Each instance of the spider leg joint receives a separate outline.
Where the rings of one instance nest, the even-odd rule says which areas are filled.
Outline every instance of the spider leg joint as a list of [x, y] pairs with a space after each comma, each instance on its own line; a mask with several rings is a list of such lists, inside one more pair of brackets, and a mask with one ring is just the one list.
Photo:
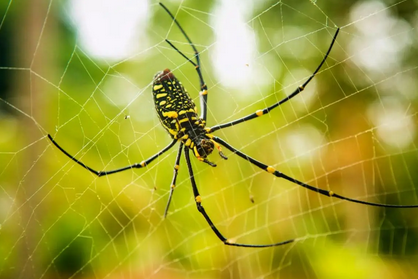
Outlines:
[[236, 239], [232, 238], [233, 239], [227, 239], [225, 240], [225, 244], [232, 244], [236, 243]]
[[258, 110], [255, 112], [257, 116], [262, 116], [264, 114], [263, 110]]
[[274, 167], [270, 166], [269, 165], [266, 169], [266, 171], [272, 174], [275, 173], [276, 169]]

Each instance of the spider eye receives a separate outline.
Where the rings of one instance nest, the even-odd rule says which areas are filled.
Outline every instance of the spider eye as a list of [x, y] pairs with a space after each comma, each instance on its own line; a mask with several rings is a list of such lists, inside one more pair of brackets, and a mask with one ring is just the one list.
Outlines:
[[206, 158], [207, 156], [211, 154], [214, 148], [214, 143], [211, 141], [207, 139], [202, 139], [199, 146], [197, 146], [197, 150], [200, 155], [202, 158]]

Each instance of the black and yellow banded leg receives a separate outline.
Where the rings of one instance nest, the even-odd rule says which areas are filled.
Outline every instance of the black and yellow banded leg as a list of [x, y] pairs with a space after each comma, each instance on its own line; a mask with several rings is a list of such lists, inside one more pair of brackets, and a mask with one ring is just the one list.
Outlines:
[[210, 133], [224, 128], [233, 126], [250, 120], [261, 116], [267, 114], [272, 110], [277, 107], [285, 103], [302, 92], [312, 79], [313, 79], [327, 59], [336, 39], [340, 29], [338, 28], [326, 53], [324, 57], [319, 65], [310, 77], [301, 85], [296, 88], [296, 90], [289, 95], [278, 102], [266, 108], [257, 111], [244, 117], [222, 124], [217, 125], [207, 129], [207, 132]]
[[199, 53], [189, 37], [183, 29], [172, 13], [167, 9], [165, 5], [160, 2], [160, 4], [170, 16], [179, 29], [186, 39], [193, 50], [195, 54], [196, 64], [189, 58], [184, 54], [168, 40], [166, 38], [166, 42], [175, 50], [194, 66], [196, 70], [199, 77], [200, 84], [201, 90], [199, 94], [200, 95], [201, 113], [200, 118], [206, 121], [207, 117], [207, 95], [208, 89], [206, 84], [205, 84], [201, 70], [201, 65], [200, 60]]
[[48, 137], [55, 146], [68, 157], [79, 165], [88, 170], [99, 177], [124, 171], [127, 170], [135, 168], [142, 168], [148, 165], [154, 160], [167, 151], [172, 147], [173, 147], [177, 140], [174, 140], [168, 145], [166, 147], [149, 158], [139, 163], [136, 163], [128, 166], [113, 170], [105, 171], [97, 171], [88, 166], [71, 155], [66, 151], [53, 139], [51, 135], [48, 134]]
[[170, 192], [169, 196], [165, 210], [164, 214], [164, 218], [166, 217], [168, 212], [176, 185], [176, 181], [178, 173], [180, 166], [180, 160], [182, 152], [183, 147], [183, 143], [181, 141], [180, 143], [176, 159], [174, 167], [172, 182], [170, 186]]
[[199, 54], [197, 53], [196, 52], [195, 56], [198, 62], [198, 64], [194, 63], [191, 59], [184, 54], [174, 45], [168, 40], [164, 40], [175, 50], [188, 61], [194, 66], [198, 74], [201, 88], [199, 93], [200, 101], [200, 106], [202, 110], [200, 117], [202, 119], [206, 122], [207, 114], [207, 97], [208, 89], [206, 83], [204, 82], [203, 75], [201, 71], [201, 68], [199, 60]]
[[236, 243], [225, 238], [217, 228], [209, 217], [201, 203], [202, 203], [201, 197], [198, 190], [194, 177], [189, 155], [189, 149], [185, 148], [184, 152], [185, 154], [186, 162], [189, 172], [190, 179], [197, 208], [198, 210], [203, 216], [213, 231], [220, 240], [226, 245], [242, 247], [261, 248], [269, 247], [278, 246], [290, 243], [294, 241], [294, 239], [284, 241], [271, 244], [259, 245]]
[[373, 206], [391, 208], [417, 208], [418, 204], [414, 205], [401, 205], [385, 204], [368, 202], [350, 198], [343, 196], [333, 192], [333, 191], [321, 189], [307, 184], [289, 176], [277, 170], [273, 167], [262, 163], [256, 160], [242, 152], [238, 150], [229, 144], [225, 141], [219, 138], [214, 136], [212, 139], [225, 147], [242, 158], [248, 161], [252, 164], [267, 172], [272, 174], [277, 177], [282, 178], [307, 189], [328, 197], [332, 197], [356, 203], [368, 205]]

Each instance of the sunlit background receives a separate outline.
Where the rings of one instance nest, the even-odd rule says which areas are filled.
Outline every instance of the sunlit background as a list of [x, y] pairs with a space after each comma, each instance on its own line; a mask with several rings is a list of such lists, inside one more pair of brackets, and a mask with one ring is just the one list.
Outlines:
[[[165, 147], [171, 140], [157, 119], [151, 92], [152, 78], [156, 72], [169, 67], [182, 82], [198, 105], [200, 85], [194, 66], [167, 44], [168, 39], [191, 59], [195, 53], [170, 17], [155, 1], [135, 0], [106, 0], [28, 1], [17, 0], [0, 2], [0, 278], [418, 278], [418, 209], [381, 209], [324, 197], [272, 176], [227, 151], [228, 161], [222, 160], [215, 151], [209, 158], [218, 165], [213, 168], [192, 158], [195, 175], [205, 208], [215, 224], [228, 239], [247, 244], [263, 244], [295, 239], [294, 243], [274, 248], [254, 249], [224, 246], [196, 209], [184, 157], [181, 161], [174, 197], [166, 218], [164, 212], [169, 193], [177, 147], [173, 148], [145, 169], [127, 171], [99, 178], [73, 162], [50, 143], [46, 134], [51, 134], [67, 151], [94, 169], [111, 170], [142, 161]], [[255, 0], [181, 1], [162, 1], [171, 10], [200, 52], [202, 72], [209, 89], [208, 126], [231, 121], [268, 106], [290, 94], [312, 74], [327, 50], [338, 26], [341, 30], [328, 60], [302, 93], [265, 116], [215, 133], [236, 148], [298, 180], [356, 199], [388, 204], [418, 204], [418, 151], [417, 147], [418, 71], [418, 5], [416, 1], [364, 1]]]

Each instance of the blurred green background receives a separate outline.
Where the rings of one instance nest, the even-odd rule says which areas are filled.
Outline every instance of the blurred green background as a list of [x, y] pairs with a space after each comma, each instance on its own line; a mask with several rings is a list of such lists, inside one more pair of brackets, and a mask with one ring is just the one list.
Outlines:
[[[209, 159], [219, 165], [214, 169], [193, 159], [194, 171], [205, 209], [225, 236], [242, 243], [261, 244], [297, 238], [295, 243], [274, 248], [252, 249], [224, 246], [213, 233], [195, 207], [184, 159], [181, 163], [177, 186], [167, 219], [163, 215], [168, 196], [177, 147], [173, 148], [146, 169], [130, 171], [98, 178], [71, 161], [49, 142], [46, 136], [49, 132], [66, 150], [94, 169], [113, 169], [139, 162], [157, 152], [171, 141], [155, 114], [151, 91], [152, 78], [157, 71], [168, 68], [180, 79], [198, 105], [199, 82], [194, 67], [165, 43], [167, 38], [187, 55], [194, 55], [189, 45], [157, 1], [76, 1], [16, 0], [0, 2], [0, 278], [368, 278], [417, 278], [418, 242], [418, 209], [386, 209], [369, 207], [320, 196], [267, 174], [227, 151], [228, 160], [224, 161], [214, 152]], [[418, 22], [417, 1], [163, 1], [180, 22], [201, 53], [203, 74], [209, 89], [208, 126], [236, 119], [277, 102], [305, 81], [322, 59], [338, 26], [341, 32], [327, 62], [304, 92], [266, 116], [216, 133], [235, 147], [301, 181], [353, 198], [375, 202], [397, 204], [418, 204], [418, 156], [416, 133], [417, 120]]]

